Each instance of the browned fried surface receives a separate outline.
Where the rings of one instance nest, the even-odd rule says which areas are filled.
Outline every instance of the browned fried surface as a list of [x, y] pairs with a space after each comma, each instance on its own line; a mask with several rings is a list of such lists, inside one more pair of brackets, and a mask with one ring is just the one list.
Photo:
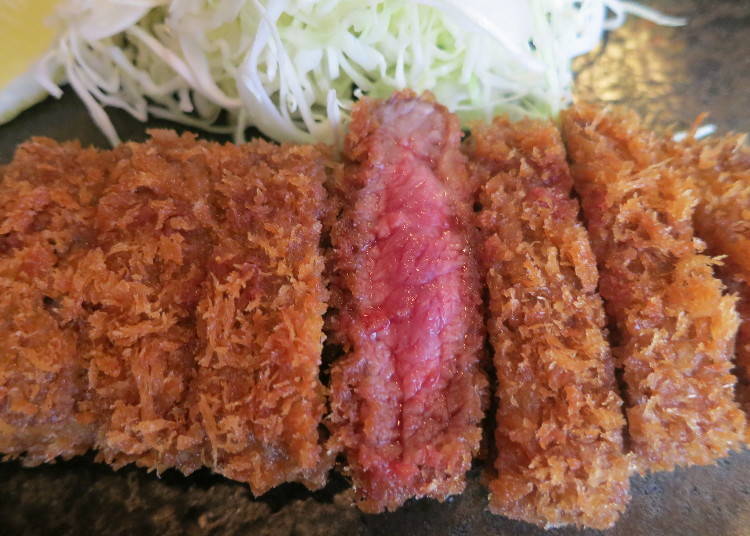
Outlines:
[[499, 118], [489, 125], [474, 125], [467, 147], [472, 171], [480, 185], [479, 225], [482, 237], [481, 259], [490, 293], [488, 328], [495, 353], [498, 405], [496, 429], [496, 477], [490, 482], [490, 509], [495, 513], [545, 526], [572, 524], [600, 528], [612, 526], [629, 501], [628, 461], [623, 451], [622, 430], [625, 423], [615, 386], [613, 357], [602, 331], [605, 325], [604, 308], [596, 290], [598, 274], [586, 231], [578, 221], [578, 202], [570, 198], [572, 183], [558, 131], [551, 123], [528, 121], [515, 123]]
[[395, 508], [411, 497], [430, 496], [441, 500], [464, 489], [465, 475], [479, 446], [486, 382], [480, 367], [483, 336], [479, 279], [469, 240], [470, 189], [465, 161], [459, 150], [461, 133], [456, 118], [435, 102], [403, 91], [387, 101], [363, 100], [357, 105], [346, 143], [347, 168], [337, 188], [345, 210], [332, 230], [333, 304], [337, 311], [332, 331], [347, 353], [331, 368], [332, 450], [344, 450], [360, 508], [370, 513]]
[[694, 238], [691, 218], [697, 201], [684, 171], [667, 160], [660, 139], [640, 127], [637, 117], [622, 111], [607, 113], [593, 106], [580, 105], [564, 114], [564, 134], [576, 189], [579, 193], [600, 272], [600, 292], [616, 327], [619, 345], [614, 351], [626, 385], [628, 432], [638, 471], [671, 470], [677, 465], [708, 464], [738, 447], [745, 429], [745, 418], [733, 398], [735, 379], [730, 372], [738, 320], [732, 296], [722, 296], [722, 283], [712, 275], [713, 260], [701, 254]]
[[0, 184], [0, 342], [0, 451], [10, 457], [25, 455], [24, 464], [32, 465], [53, 460], [56, 456], [68, 457], [85, 452], [94, 444], [93, 415], [77, 405], [88, 398], [85, 366], [82, 361], [76, 320], [64, 298], [55, 288], [56, 282], [69, 268], [77, 252], [88, 247], [93, 233], [94, 203], [106, 180], [105, 170], [112, 162], [111, 156], [83, 149], [76, 143], [60, 145], [47, 139], [34, 139], [18, 148], [13, 162], [5, 168]]
[[249, 482], [256, 495], [286, 480], [300, 481], [311, 487], [323, 486], [330, 465], [319, 444], [318, 429], [325, 409], [323, 388], [318, 377], [321, 357], [323, 316], [327, 305], [327, 293], [322, 280], [323, 261], [319, 246], [324, 203], [325, 156], [313, 146], [281, 146], [256, 141], [239, 148], [225, 145], [214, 159], [218, 178], [212, 196], [221, 225], [212, 242], [208, 279], [198, 307], [199, 338], [198, 373], [193, 410], [201, 421], [208, 437], [206, 456], [210, 466], [230, 478]]
[[683, 143], [670, 145], [673, 156], [680, 161], [694, 178], [696, 186], [695, 191], [699, 200], [693, 219], [697, 235], [706, 241], [708, 254], [725, 256], [718, 268], [718, 272], [731, 291], [736, 292], [739, 298], [738, 306], [741, 322], [737, 337], [737, 352], [738, 396], [746, 413], [750, 412], [750, 150], [745, 144], [745, 136], [730, 135], [717, 138], [712, 137], [700, 142], [689, 138]]
[[[30, 146], [9, 166], [1, 190], [5, 211], [2, 259], [3, 284], [16, 289], [17, 299], [2, 302], [4, 331], [21, 333], [17, 350], [2, 360], [3, 383], [22, 386], [4, 392], [4, 410], [27, 435], [32, 424], [58, 447], [43, 454], [45, 460], [72, 450], [68, 436], [75, 428], [59, 420], [86, 417], [88, 435], [74, 451], [82, 452], [94, 444], [103, 459], [116, 466], [131, 462], [159, 471], [172, 466], [189, 473], [204, 464], [223, 474], [249, 483], [256, 494], [288, 479], [321, 486], [325, 468], [317, 431], [324, 409], [322, 387], [318, 379], [326, 294], [321, 275], [323, 262], [318, 247], [324, 199], [325, 156], [315, 147], [278, 146], [259, 141], [241, 147], [207, 143], [157, 130], [146, 144], [127, 144], [108, 154], [56, 146], [49, 141]], [[13, 434], [2, 433], [4, 452], [19, 454], [39, 437]], [[19, 421], [29, 403], [43, 403], [55, 407]], [[29, 159], [40, 159], [38, 146], [55, 153], [22, 176]], [[47, 292], [41, 283], [51, 286], [51, 303], [41, 300]], [[46, 192], [59, 181], [60, 191]]]
[[195, 311], [211, 248], [212, 232], [221, 232], [207, 198], [220, 175], [210, 168], [209, 147], [190, 138], [177, 138], [174, 134], [157, 132], [155, 139], [144, 144], [128, 144], [115, 150], [117, 163], [110, 171], [111, 180], [96, 208], [94, 243], [79, 258], [62, 292], [78, 306], [84, 340], [81, 350], [88, 366], [88, 381], [93, 394], [92, 407], [100, 416], [97, 445], [104, 460], [117, 467], [130, 462], [159, 470], [175, 466], [188, 473], [201, 465], [202, 432], [199, 423], [189, 419], [187, 395], [197, 368], [195, 357], [197, 342]]

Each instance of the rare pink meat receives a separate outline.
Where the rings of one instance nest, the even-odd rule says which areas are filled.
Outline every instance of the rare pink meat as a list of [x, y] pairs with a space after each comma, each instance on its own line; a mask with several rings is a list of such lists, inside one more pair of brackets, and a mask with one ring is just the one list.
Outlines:
[[349, 469], [362, 508], [370, 512], [395, 508], [410, 497], [429, 496], [441, 499], [464, 488], [464, 476], [479, 445], [486, 381], [480, 369], [482, 326], [480, 290], [466, 223], [470, 218], [470, 189], [464, 160], [459, 151], [461, 133], [455, 118], [434, 102], [402, 92], [385, 102], [366, 100], [357, 107], [347, 141], [346, 156], [349, 162], [337, 192], [344, 209], [333, 230], [333, 278], [341, 290], [333, 303], [339, 310], [334, 323], [334, 335], [348, 352], [332, 369], [332, 416], [333, 444], [346, 452]]

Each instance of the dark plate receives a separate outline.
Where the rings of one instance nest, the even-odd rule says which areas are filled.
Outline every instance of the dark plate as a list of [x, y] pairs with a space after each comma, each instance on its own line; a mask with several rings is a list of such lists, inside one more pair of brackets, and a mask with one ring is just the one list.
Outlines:
[[[284, 485], [255, 500], [246, 486], [202, 471], [187, 478], [171, 470], [160, 477], [132, 467], [116, 472], [85, 457], [68, 462], [25, 470], [16, 462], [0, 463], [0, 533], [53, 534], [255, 534], [267, 536], [317, 534], [427, 535], [470, 535], [595, 534], [599, 532], [556, 529], [546, 533], [534, 526], [491, 515], [486, 510], [486, 493], [480, 483], [480, 466], [472, 473], [467, 491], [443, 504], [429, 500], [413, 501], [395, 513], [365, 516], [346, 504], [346, 482], [336, 476], [322, 492], [312, 493], [297, 485]], [[634, 20], [611, 36], [600, 50], [577, 62], [579, 96], [632, 106], [643, 114], [650, 125], [687, 128], [698, 114], [708, 110], [719, 131], [750, 131], [750, 1], [665, 0], [653, 3], [665, 11], [691, 17], [689, 26], [673, 30]], [[750, 535], [750, 452], [737, 453], [711, 467], [698, 467], [633, 479], [633, 499], [629, 510], [607, 535]], [[104, 146], [104, 140], [77, 99], [70, 92], [60, 101], [47, 100], [0, 128], [0, 162], [8, 162], [16, 145], [30, 136], [40, 135]], [[120, 113], [112, 113], [122, 138], [140, 140], [145, 137], [145, 126]], [[174, 126], [154, 121], [148, 127]]]

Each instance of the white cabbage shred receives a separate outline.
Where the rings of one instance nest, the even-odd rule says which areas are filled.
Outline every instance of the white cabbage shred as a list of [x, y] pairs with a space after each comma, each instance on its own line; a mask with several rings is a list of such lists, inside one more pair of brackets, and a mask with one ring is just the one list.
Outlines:
[[338, 143], [354, 102], [360, 95], [386, 96], [396, 89], [428, 90], [464, 120], [489, 117], [501, 113], [541, 117], [553, 116], [572, 100], [572, 58], [595, 49], [605, 31], [619, 27], [629, 13], [666, 25], [682, 24], [682, 20], [664, 16], [637, 3], [618, 0], [70, 0], [64, 1], [55, 19], [60, 31], [58, 42], [37, 67], [37, 79], [54, 96], [62, 95], [56, 82], [61, 74], [84, 102], [95, 121], [113, 145], [120, 141], [104, 107], [121, 108], [144, 122], [150, 114], [209, 131], [232, 134], [237, 142], [243, 141], [246, 129], [253, 126], [269, 137], [281, 141]]

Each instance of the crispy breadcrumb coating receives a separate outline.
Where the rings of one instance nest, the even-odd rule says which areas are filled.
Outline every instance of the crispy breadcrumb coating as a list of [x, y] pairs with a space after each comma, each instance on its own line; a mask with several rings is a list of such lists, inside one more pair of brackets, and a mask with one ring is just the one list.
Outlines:
[[12, 163], [5, 167], [0, 184], [0, 341], [0, 451], [8, 458], [23, 456], [24, 465], [33, 465], [82, 454], [92, 447], [95, 439], [95, 416], [84, 407], [88, 396], [86, 370], [80, 351], [81, 343], [75, 317], [63, 296], [55, 288], [57, 279], [71, 266], [72, 260], [81, 250], [88, 248], [93, 235], [94, 203], [106, 181], [106, 171], [113, 162], [111, 155], [81, 148], [77, 143], [59, 144], [48, 139], [36, 138], [18, 147]]
[[190, 419], [187, 406], [191, 383], [197, 372], [195, 355], [198, 342], [195, 313], [212, 244], [211, 225], [219, 230], [207, 201], [219, 175], [209, 168], [210, 146], [187, 136], [180, 138], [171, 133], [155, 131], [154, 138], [143, 144], [130, 143], [115, 149], [116, 164], [109, 170], [110, 181], [97, 204], [93, 244], [78, 259], [61, 291], [77, 305], [84, 340], [81, 350], [86, 361], [93, 408], [100, 420], [96, 444], [101, 458], [116, 468], [131, 462], [159, 471], [175, 466], [188, 474], [201, 466], [202, 431], [200, 424]]
[[465, 159], [460, 152], [461, 133], [456, 117], [428, 97], [419, 98], [405, 91], [385, 101], [366, 99], [356, 105], [346, 144], [347, 167], [335, 189], [345, 210], [332, 230], [333, 307], [337, 309], [332, 332], [347, 352], [331, 370], [331, 449], [344, 451], [359, 505], [367, 513], [395, 509], [409, 498], [427, 496], [441, 500], [464, 489], [465, 475], [479, 447], [487, 383], [481, 369], [483, 334], [479, 278], [470, 241], [471, 192]]
[[[711, 137], [701, 142], [690, 138], [681, 143], [669, 143], [669, 151], [694, 178], [699, 201], [693, 217], [696, 234], [707, 243], [707, 253], [723, 257], [717, 270], [729, 289], [737, 294], [739, 299], [737, 307], [741, 320], [741, 324], [737, 334], [736, 359], [738, 382], [737, 394], [746, 414], [750, 413], [750, 148], [746, 147], [746, 135], [728, 135], [724, 137]], [[750, 442], [750, 429], [745, 439]]]
[[576, 189], [580, 196], [593, 248], [600, 268], [600, 292], [614, 324], [619, 343], [615, 353], [626, 387], [628, 431], [636, 468], [639, 472], [666, 470], [685, 465], [708, 464], [738, 448], [745, 430], [745, 417], [734, 400], [733, 391], [736, 380], [730, 371], [738, 320], [733, 296], [722, 295], [723, 285], [712, 273], [713, 259], [700, 254], [702, 243], [694, 238], [692, 217], [697, 201], [690, 177], [666, 155], [661, 139], [642, 128], [636, 115], [623, 111], [607, 112], [591, 105], [579, 105], [563, 114], [564, 135]]
[[319, 378], [323, 338], [322, 331], [328, 296], [322, 276], [324, 265], [320, 244], [326, 197], [324, 187], [328, 155], [315, 146], [273, 145], [259, 140], [237, 147], [229, 144], [211, 151], [216, 178], [211, 196], [219, 226], [212, 241], [208, 275], [198, 307], [199, 365], [193, 408], [208, 437], [206, 456], [209, 466], [232, 479], [248, 482], [256, 495], [286, 481], [298, 481], [313, 489], [323, 486], [333, 460], [324, 454], [318, 431], [325, 409], [324, 390]]
[[248, 484], [256, 495], [283, 481], [298, 480], [312, 487], [322, 486], [330, 460], [324, 455], [318, 429], [325, 407], [319, 371], [327, 293], [322, 278], [323, 260], [319, 246], [325, 199], [326, 153], [313, 146], [277, 146], [259, 140], [241, 147], [196, 141], [194, 136], [156, 130], [145, 144], [127, 143], [110, 152], [97, 152], [43, 140], [24, 145], [6, 171], [0, 191], [3, 215], [0, 237], [1, 284], [8, 290], [0, 299], [2, 333], [15, 342], [4, 349], [0, 366], [0, 446], [5, 453], [35, 463], [96, 448], [101, 458], [116, 467], [133, 462], [158, 472], [173, 466], [188, 474], [202, 465]]
[[571, 198], [572, 182], [559, 133], [552, 123], [527, 120], [515, 123], [497, 117], [492, 124], [475, 124], [466, 146], [474, 176], [478, 179], [481, 210], [478, 219], [482, 242], [480, 254], [489, 292], [488, 330], [495, 351], [494, 362], [497, 375], [496, 476], [490, 483], [489, 509], [494, 513], [548, 527], [572, 524], [603, 529], [613, 525], [629, 501], [628, 461], [623, 451], [622, 431], [625, 422], [615, 385], [613, 356], [603, 333], [605, 318], [602, 302], [596, 291], [598, 273], [586, 230], [578, 220], [579, 203]]

